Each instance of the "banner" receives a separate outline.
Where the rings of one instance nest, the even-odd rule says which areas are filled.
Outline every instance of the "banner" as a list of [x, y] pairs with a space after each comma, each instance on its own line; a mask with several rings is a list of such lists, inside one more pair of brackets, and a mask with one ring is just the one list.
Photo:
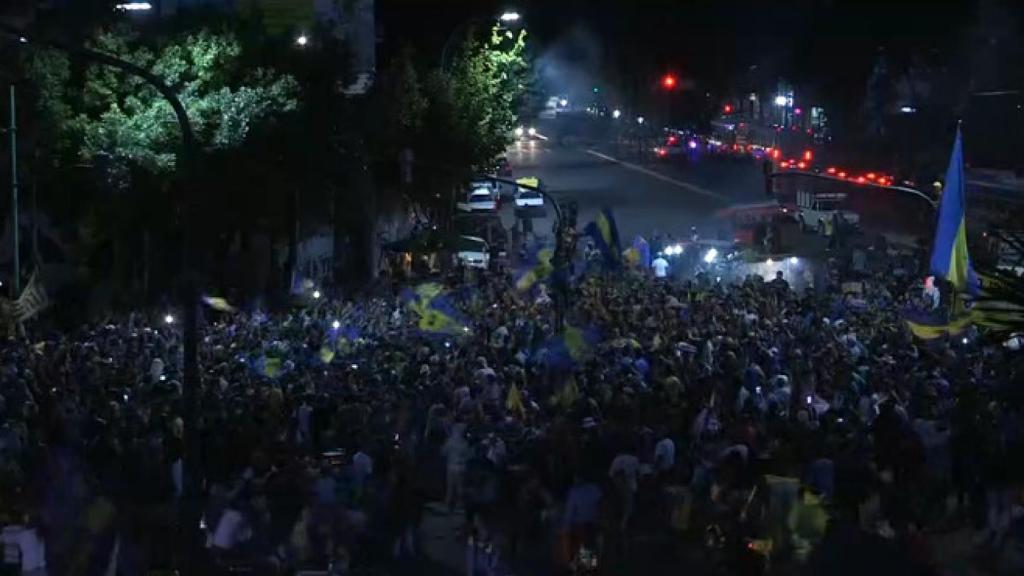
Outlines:
[[50, 302], [44, 286], [38, 278], [37, 274], [33, 273], [28, 284], [18, 299], [13, 302], [11, 306], [11, 314], [17, 322], [25, 322], [50, 306]]

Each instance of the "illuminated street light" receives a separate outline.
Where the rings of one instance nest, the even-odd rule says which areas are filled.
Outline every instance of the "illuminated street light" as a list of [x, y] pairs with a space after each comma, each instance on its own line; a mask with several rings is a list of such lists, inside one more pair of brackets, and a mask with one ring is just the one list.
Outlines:
[[617, 109], [614, 109], [612, 113], [612, 118], [615, 119], [619, 119], [621, 116], [621, 110]]
[[340, 325], [341, 325], [339, 320], [334, 320], [332, 323], [332, 327], [335, 331], [336, 330], [340, 329]]
[[784, 95], [777, 95], [774, 100], [775, 105], [780, 107], [788, 105], [788, 98]]
[[295, 38], [295, 44], [301, 47], [307, 46], [309, 39], [304, 33]]
[[521, 17], [519, 13], [515, 11], [507, 11], [500, 15], [499, 19], [501, 22], [510, 23], [518, 21]]
[[175, 321], [175, 317], [171, 314], [166, 314], [164, 317], [164, 322], [169, 325], [174, 323]]
[[900, 112], [906, 114], [912, 114], [916, 112], [915, 108], [911, 106], [903, 106], [900, 108]]
[[148, 11], [152, 9], [152, 4], [148, 2], [130, 2], [128, 3], [123, 3], [115, 5], [116, 9], [127, 11]]
[[312, 297], [315, 299], [320, 299], [322, 295], [320, 291], [318, 290], [314, 290], [312, 293]]
[[637, 117], [637, 123], [641, 125], [644, 124], [645, 120], [646, 119], [642, 116], [638, 116], [640, 117]]

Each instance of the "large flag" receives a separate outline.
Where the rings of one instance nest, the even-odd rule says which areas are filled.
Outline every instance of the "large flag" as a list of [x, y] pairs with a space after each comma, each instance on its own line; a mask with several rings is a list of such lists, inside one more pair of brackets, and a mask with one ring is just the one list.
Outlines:
[[440, 334], [456, 334], [468, 332], [468, 324], [457, 309], [451, 296], [440, 284], [432, 283], [426, 283], [413, 288], [407, 288], [402, 292], [401, 297], [408, 307], [419, 315], [417, 327], [424, 332]]
[[965, 209], [965, 180], [963, 170], [962, 137], [958, 128], [946, 175], [945, 183], [939, 209], [939, 215], [930, 264], [931, 272], [937, 276], [947, 279], [958, 292], [977, 295], [979, 286], [978, 279], [972, 267], [967, 248]]
[[554, 249], [537, 244], [527, 250], [526, 258], [516, 272], [516, 279], [515, 284], [518, 291], [524, 292], [529, 290], [539, 283], [545, 281], [551, 276], [553, 269], [552, 261]]
[[44, 286], [39, 278], [37, 274], [33, 273], [28, 284], [24, 289], [21, 294], [12, 304], [11, 308], [14, 319], [19, 322], [24, 322], [35, 316], [40, 312], [50, 306], [50, 301]]
[[621, 263], [622, 251], [617, 228], [613, 213], [609, 208], [603, 208], [594, 221], [585, 226], [584, 232], [592, 237], [598, 249], [604, 257], [606, 267], [618, 267]]
[[580, 328], [566, 324], [563, 332], [554, 336], [547, 341], [543, 347], [547, 349], [547, 363], [552, 366], [564, 368], [572, 368], [584, 361], [590, 355], [600, 339], [599, 333], [593, 328]]

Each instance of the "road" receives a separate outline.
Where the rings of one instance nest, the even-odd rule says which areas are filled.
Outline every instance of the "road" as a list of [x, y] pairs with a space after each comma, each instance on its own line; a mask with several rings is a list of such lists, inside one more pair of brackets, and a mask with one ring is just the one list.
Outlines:
[[[574, 200], [579, 204], [579, 226], [592, 220], [597, 212], [604, 206], [613, 208], [623, 244], [638, 234], [648, 237], [656, 230], [686, 237], [691, 226], [696, 226], [703, 237], [717, 235], [719, 224], [713, 220], [714, 211], [730, 205], [765, 201], [763, 176], [758, 165], [751, 161], [717, 158], [705, 158], [693, 163], [670, 160], [636, 164], [634, 151], [605, 146], [561, 146], [549, 141], [513, 143], [507, 154], [516, 177], [538, 176], [549, 192], [561, 201]], [[534, 227], [540, 232], [542, 223]]]

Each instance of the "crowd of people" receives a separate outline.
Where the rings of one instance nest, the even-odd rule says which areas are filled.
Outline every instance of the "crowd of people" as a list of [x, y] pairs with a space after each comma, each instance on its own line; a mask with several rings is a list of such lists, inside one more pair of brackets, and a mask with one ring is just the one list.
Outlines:
[[[322, 298], [287, 312], [209, 312], [200, 335], [201, 384], [194, 414], [187, 412], [182, 388], [182, 337], [172, 314], [129, 315], [58, 334], [29, 325], [27, 335], [0, 343], [0, 509], [5, 569], [12, 574], [135, 574], [184, 563], [182, 543], [197, 536], [207, 570], [283, 574], [310, 568], [337, 574], [379, 569], [424, 571], [421, 530], [426, 514], [457, 518], [468, 574], [668, 571], [682, 558], [733, 574], [794, 569], [813, 574], [943, 573], [927, 542], [949, 526], [973, 526], [977, 546], [1004, 571], [1021, 545], [1023, 427], [1018, 368], [1009, 351], [977, 334], [925, 343], [913, 340], [900, 315], [909, 306], [925, 306], [917, 258], [878, 254], [853, 269], [840, 257], [821, 264], [812, 286], [797, 292], [784, 275], [769, 279], [666, 278], [643, 270], [613, 270], [586, 275], [572, 287], [564, 322], [598, 336], [575, 344], [568, 358], [553, 359], [560, 333], [551, 299], [542, 290], [517, 291], [512, 274], [466, 270], [436, 279], [466, 322], [463, 330], [424, 330], [417, 311], [400, 296], [401, 288], [348, 300]], [[658, 544], [653, 554], [638, 555], [638, 545], [652, 537]], [[841, 289], [853, 274], [860, 287], [855, 295]]]

